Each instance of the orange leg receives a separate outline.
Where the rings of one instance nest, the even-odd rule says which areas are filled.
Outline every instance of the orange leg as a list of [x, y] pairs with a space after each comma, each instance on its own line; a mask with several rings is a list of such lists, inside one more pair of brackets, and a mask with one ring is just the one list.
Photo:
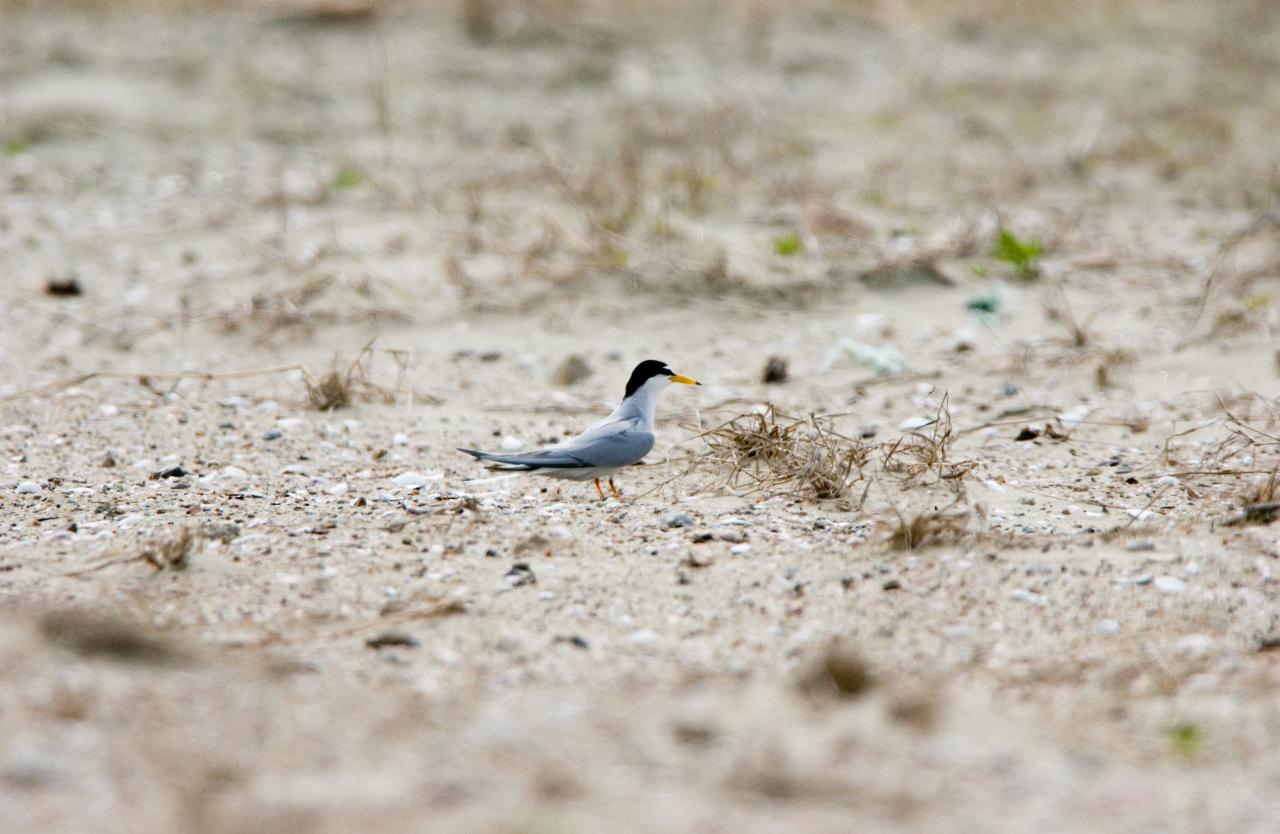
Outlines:
[[622, 498], [622, 494], [620, 491], [615, 485], [612, 478], [609, 478], [608, 481], [609, 486], [614, 496], [618, 498]]
[[594, 483], [598, 493], [600, 500], [604, 500], [604, 495], [598, 478], [594, 479]]

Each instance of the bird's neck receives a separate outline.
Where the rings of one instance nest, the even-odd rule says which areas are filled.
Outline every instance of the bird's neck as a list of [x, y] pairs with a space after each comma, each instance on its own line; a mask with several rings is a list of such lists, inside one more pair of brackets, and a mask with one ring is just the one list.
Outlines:
[[609, 417], [608, 421], [633, 420], [637, 422], [637, 430], [650, 432], [654, 431], [656, 405], [658, 392], [646, 387], [641, 387], [630, 396], [624, 399]]

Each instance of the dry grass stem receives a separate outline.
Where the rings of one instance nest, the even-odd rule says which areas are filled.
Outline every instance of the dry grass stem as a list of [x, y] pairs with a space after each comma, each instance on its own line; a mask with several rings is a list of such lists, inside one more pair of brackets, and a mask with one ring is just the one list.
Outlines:
[[941, 480], [960, 480], [977, 466], [977, 462], [970, 460], [953, 461], [948, 459], [953, 430], [949, 409], [949, 395], [944, 395], [934, 419], [926, 426], [906, 433], [896, 441], [883, 447], [883, 467], [885, 472], [909, 481], [914, 480], [932, 471]]

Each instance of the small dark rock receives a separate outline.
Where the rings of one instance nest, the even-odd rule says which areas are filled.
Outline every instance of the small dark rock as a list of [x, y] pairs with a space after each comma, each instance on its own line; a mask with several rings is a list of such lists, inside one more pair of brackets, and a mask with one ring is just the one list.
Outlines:
[[882, 586], [883, 590], [888, 591], [897, 590], [901, 588], [902, 586], [899, 580], [895, 579], [889, 579], [884, 582]]
[[789, 377], [789, 362], [785, 357], [777, 356], [772, 356], [767, 360], [762, 373], [762, 382], [766, 384], [776, 384], [786, 382]]
[[44, 290], [47, 295], [55, 297], [75, 297], [83, 295], [83, 289], [75, 276], [50, 277], [45, 284]]
[[265, 432], [262, 439], [266, 441], [275, 441], [283, 436], [281, 431], [274, 429], [272, 429]]
[[415, 648], [420, 645], [418, 640], [411, 635], [401, 632], [388, 631], [366, 639], [365, 643], [367, 647], [378, 649], [385, 647], [400, 647]]
[[1255, 644], [1256, 651], [1260, 653], [1276, 651], [1280, 650], [1280, 633], [1275, 634], [1269, 634], [1258, 638]]
[[1024, 427], [1014, 439], [1019, 442], [1034, 440], [1040, 436], [1040, 431], [1030, 427]]
[[180, 466], [176, 466], [158, 471], [152, 474], [151, 479], [154, 480], [185, 477], [188, 473]]
[[589, 649], [589, 643], [583, 636], [574, 634], [576, 635], [559, 635], [554, 638], [554, 642], [559, 643], [567, 643], [584, 650]]
[[526, 585], [536, 584], [537, 580], [535, 575], [530, 566], [527, 562], [516, 562], [508, 572], [504, 575], [513, 587], [520, 587]]

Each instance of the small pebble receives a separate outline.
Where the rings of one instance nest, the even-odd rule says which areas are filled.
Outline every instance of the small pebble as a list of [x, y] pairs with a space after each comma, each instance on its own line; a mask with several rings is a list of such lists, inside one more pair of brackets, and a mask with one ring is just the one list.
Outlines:
[[396, 433], [393, 437], [393, 445], [400, 446], [408, 446], [410, 443], [410, 439], [408, 435], [404, 433]]
[[411, 471], [407, 471], [391, 479], [395, 485], [403, 488], [416, 489], [420, 488], [426, 484], [429, 479], [425, 476], [419, 473]]
[[1043, 606], [1047, 605], [1048, 601], [1043, 595], [1026, 589], [1016, 589], [1009, 594], [1009, 598], [1014, 601], [1018, 601], [1037, 606]]
[[1104, 636], [1110, 636], [1120, 632], [1120, 624], [1115, 619], [1101, 619], [1094, 625], [1094, 632], [1099, 635]]
[[1155, 587], [1162, 592], [1168, 594], [1174, 594], [1181, 593], [1186, 587], [1186, 583], [1175, 577], [1165, 575], [1154, 578], [1154, 583]]
[[1181, 653], [1198, 656], [1205, 656], [1211, 651], [1214, 641], [1209, 635], [1198, 633], [1183, 636], [1177, 640], [1175, 647]]
[[40, 486], [37, 482], [31, 481], [24, 481], [17, 484], [16, 491], [20, 494], [38, 494], [41, 490]]
[[1142, 539], [1129, 542], [1124, 549], [1131, 552], [1155, 551], [1155, 542], [1150, 539]]
[[501, 438], [500, 445], [501, 449], [506, 452], [517, 452], [523, 449], [525, 446], [524, 442], [513, 436], [508, 435]]
[[713, 562], [713, 558], [711, 554], [702, 549], [698, 549], [689, 552], [682, 561], [681, 564], [689, 567], [698, 568], [709, 567]]
[[663, 526], [669, 529], [687, 527], [691, 527], [695, 524], [693, 518], [686, 513], [672, 512], [663, 516], [662, 521]]
[[628, 640], [631, 645], [639, 647], [651, 645], [657, 641], [657, 634], [651, 630], [647, 629], [640, 629], [631, 633]]

